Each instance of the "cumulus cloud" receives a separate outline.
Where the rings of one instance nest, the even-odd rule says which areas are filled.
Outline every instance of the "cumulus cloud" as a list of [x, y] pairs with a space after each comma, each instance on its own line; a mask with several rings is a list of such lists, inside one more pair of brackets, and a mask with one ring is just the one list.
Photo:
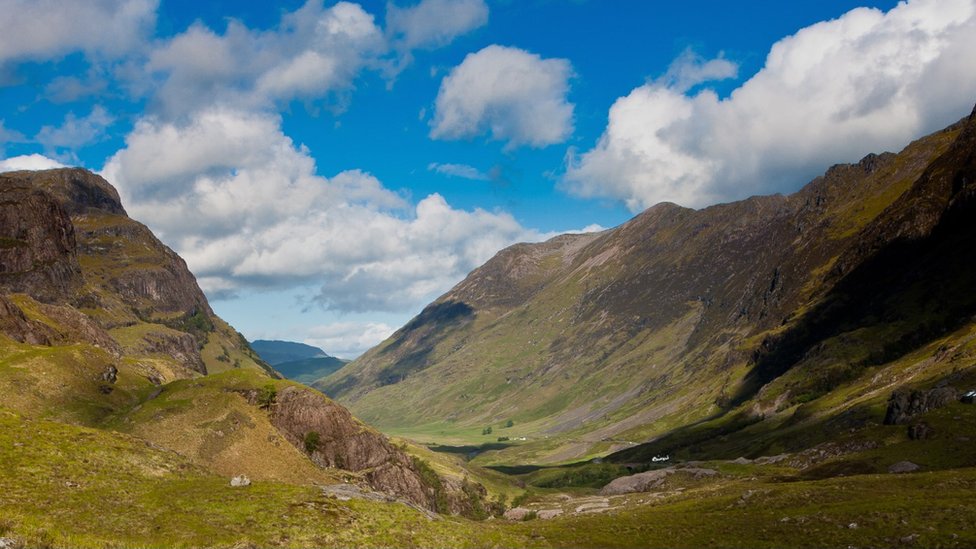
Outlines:
[[61, 168], [65, 166], [55, 160], [39, 154], [31, 154], [12, 157], [4, 160], [0, 160], [0, 172], [4, 172], [24, 170], [40, 170]]
[[763, 68], [724, 99], [708, 88], [690, 95], [686, 92], [702, 82], [733, 76], [735, 66], [722, 58], [707, 61], [684, 54], [665, 76], [635, 89], [611, 106], [607, 128], [593, 149], [579, 156], [570, 151], [563, 187], [583, 197], [608, 197], [624, 201], [633, 212], [665, 200], [696, 207], [761, 193], [792, 191], [833, 163], [855, 161], [866, 153], [900, 148], [913, 137], [940, 128], [970, 112], [976, 92], [976, 5], [970, 0], [913, 0], [901, 3], [888, 12], [864, 8], [855, 9], [834, 20], [817, 23], [777, 42], [770, 50]]
[[43, 126], [35, 137], [35, 141], [45, 146], [46, 151], [50, 152], [59, 149], [75, 149], [97, 141], [105, 137], [105, 129], [114, 122], [114, 118], [102, 107], [97, 104], [87, 116], [79, 118], [73, 113], [68, 113], [60, 126]]
[[568, 102], [569, 80], [573, 73], [570, 63], [564, 59], [544, 59], [535, 54], [516, 48], [491, 45], [475, 53], [470, 54], [443, 79], [435, 103], [435, 111], [431, 124], [430, 136], [435, 139], [456, 139], [469, 138], [488, 133], [492, 139], [506, 141], [509, 148], [525, 145], [540, 147], [565, 141], [573, 131], [573, 104]]
[[430, 171], [451, 177], [455, 177], [473, 180], [486, 181], [490, 179], [489, 175], [469, 165], [450, 163], [438, 163], [434, 162], [429, 164], [427, 168]]
[[314, 159], [282, 133], [278, 116], [225, 109], [210, 109], [180, 123], [156, 119], [143, 119], [126, 139], [126, 147], [108, 160], [102, 174], [118, 187], [129, 213], [146, 223], [185, 258], [207, 293], [225, 295], [243, 287], [283, 287], [314, 282], [322, 286], [314, 301], [329, 309], [341, 311], [404, 311], [424, 303], [446, 289], [501, 248], [516, 241], [536, 239], [538, 234], [524, 229], [508, 214], [454, 209], [440, 195], [431, 195], [413, 205], [368, 173], [352, 169], [328, 178], [316, 175]]
[[[219, 104], [245, 108], [267, 108], [277, 101], [317, 98], [348, 89], [362, 68], [375, 63], [386, 47], [385, 38], [371, 15], [357, 4], [343, 1], [325, 9], [320, 1], [311, 0], [296, 11], [284, 14], [278, 27], [265, 31], [251, 29], [237, 21], [230, 21], [222, 35], [199, 23], [155, 48], [149, 56], [146, 71], [162, 84], [154, 97], [159, 112], [173, 117]], [[144, 77], [136, 72], [130, 78]]]
[[0, 65], [10, 61], [45, 59], [60, 56], [75, 51], [82, 51], [91, 56], [120, 57], [143, 45], [146, 37], [154, 27], [158, 0], [102, 0], [65, 2], [58, 0], [0, 0], [0, 55]]
[[322, 349], [327, 353], [340, 358], [353, 359], [380, 343], [395, 332], [395, 328], [381, 322], [337, 322], [331, 324], [313, 327], [308, 330], [308, 336], [304, 342]]
[[488, 21], [489, 9], [483, 0], [423, 0], [410, 8], [400, 8], [390, 2], [387, 7], [387, 34], [391, 36], [398, 48], [405, 49], [426, 48], [444, 46], [459, 36], [484, 25]]

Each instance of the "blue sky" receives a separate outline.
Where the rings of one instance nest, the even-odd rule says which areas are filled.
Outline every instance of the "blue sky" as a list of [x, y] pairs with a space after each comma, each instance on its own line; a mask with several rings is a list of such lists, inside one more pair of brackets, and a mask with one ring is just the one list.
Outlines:
[[973, 0], [913, 0], [909, 2], [728, 2], [404, 0], [393, 2], [208, 2], [137, 0], [78, 2], [0, 0], [0, 99], [0, 170], [80, 165], [102, 174], [119, 188], [130, 215], [144, 222], [187, 260], [217, 311], [250, 338], [280, 338], [314, 343], [339, 356], [353, 357], [377, 342], [505, 245], [571, 231], [613, 227], [660, 200], [696, 208], [757, 194], [793, 191], [834, 163], [855, 161], [868, 152], [896, 149], [969, 113], [976, 98], [976, 5]]

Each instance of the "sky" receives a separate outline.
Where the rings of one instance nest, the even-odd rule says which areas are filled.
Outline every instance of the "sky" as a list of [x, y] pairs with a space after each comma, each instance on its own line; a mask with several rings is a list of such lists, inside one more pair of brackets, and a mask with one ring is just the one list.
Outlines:
[[353, 358], [379, 342], [503, 247], [571, 231], [594, 231], [615, 226], [662, 200], [697, 209], [758, 194], [793, 192], [834, 163], [855, 162], [869, 152], [893, 151], [970, 113], [976, 95], [976, 0], [754, 2], [613, 0], [413, 0], [334, 2], [321, 0], [272, 2], [161, 0], [0, 0], [0, 171], [80, 165], [100, 174], [119, 189], [125, 208], [186, 260], [216, 311], [250, 339], [281, 339], [311, 343], [338, 357]]

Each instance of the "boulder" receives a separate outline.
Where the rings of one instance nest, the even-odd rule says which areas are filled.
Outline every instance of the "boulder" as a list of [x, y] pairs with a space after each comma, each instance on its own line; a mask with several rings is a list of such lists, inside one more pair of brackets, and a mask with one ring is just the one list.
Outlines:
[[890, 396], [884, 420], [884, 425], [897, 425], [910, 423], [916, 417], [930, 410], [943, 407], [958, 399], [958, 391], [949, 385], [925, 390], [913, 390], [901, 389], [896, 391]]
[[563, 509], [546, 509], [538, 511], [537, 516], [540, 519], [546, 520], [554, 518], [563, 514]]
[[901, 461], [892, 465], [888, 468], [889, 473], [897, 474], [904, 473], [908, 473], [916, 471], [920, 469], [920, 466], [909, 461]]
[[527, 519], [533, 511], [529, 509], [520, 507], [516, 507], [505, 511], [503, 516], [505, 519], [513, 521], [522, 521]]
[[600, 494], [604, 496], [650, 491], [662, 486], [668, 476], [677, 473], [689, 476], [696, 480], [717, 475], [717, 470], [695, 467], [668, 467], [666, 468], [653, 470], [615, 479], [601, 489]]
[[245, 475], [240, 475], [232, 478], [230, 482], [230, 486], [235, 487], [245, 487], [250, 486], [251, 482], [249, 478]]

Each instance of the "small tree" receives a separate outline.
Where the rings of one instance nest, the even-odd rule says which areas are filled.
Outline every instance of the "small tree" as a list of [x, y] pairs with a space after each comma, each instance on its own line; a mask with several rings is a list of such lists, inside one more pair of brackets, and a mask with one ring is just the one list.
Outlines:
[[258, 404], [260, 408], [269, 408], [274, 403], [276, 396], [276, 387], [272, 384], [266, 384], [260, 391], [258, 397]]
[[505, 427], [508, 428], [509, 428], [513, 427], [514, 423], [515, 422], [511, 419], [510, 419], [505, 423]]
[[492, 432], [492, 428], [490, 425], [482, 430], [482, 435], [490, 435]]
[[307, 453], [310, 454], [314, 453], [319, 447], [320, 441], [320, 434], [314, 431], [309, 431], [311, 432], [306, 433], [304, 439], [304, 446]]

